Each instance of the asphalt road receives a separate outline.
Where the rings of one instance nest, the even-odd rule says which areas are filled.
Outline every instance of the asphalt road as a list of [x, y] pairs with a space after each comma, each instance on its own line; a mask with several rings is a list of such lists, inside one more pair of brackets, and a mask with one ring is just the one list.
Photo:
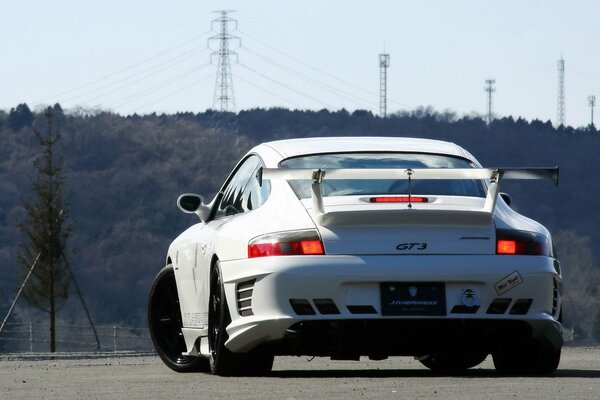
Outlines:
[[0, 355], [0, 399], [196, 399], [360, 399], [476, 399], [480, 400], [505, 399], [600, 399], [600, 348], [564, 348], [559, 371], [548, 377], [505, 377], [496, 375], [490, 357], [478, 367], [461, 376], [451, 377], [435, 376], [410, 357], [396, 357], [382, 361], [372, 362], [367, 360], [359, 362], [332, 361], [318, 357], [309, 362], [307, 358], [287, 357], [276, 357], [273, 376], [256, 378], [224, 378], [201, 373], [178, 374], [166, 368], [156, 356], [106, 355], [89, 358], [84, 355], [61, 355], [53, 360], [43, 354], [35, 357]]

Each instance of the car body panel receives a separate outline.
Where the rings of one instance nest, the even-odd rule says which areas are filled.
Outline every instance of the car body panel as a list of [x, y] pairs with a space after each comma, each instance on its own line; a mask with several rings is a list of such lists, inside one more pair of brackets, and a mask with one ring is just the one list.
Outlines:
[[[411, 138], [383, 137], [323, 137], [315, 138], [289, 139], [266, 143], [256, 146], [251, 152], [262, 154], [265, 147], [274, 150], [279, 156], [277, 163], [282, 159], [311, 154], [355, 152], [409, 152], [451, 155], [472, 160], [476, 160], [468, 151], [452, 143], [438, 140]], [[275, 167], [276, 165], [268, 163], [265, 167]]]
[[[255, 260], [240, 260], [222, 265], [230, 310], [236, 310], [235, 285], [256, 278], [255, 293], [261, 294], [251, 300], [255, 316], [235, 318], [228, 329], [230, 337], [227, 346], [234, 351], [246, 351], [261, 341], [282, 339], [286, 329], [298, 321], [317, 320], [339, 320], [373, 318], [395, 318], [381, 316], [380, 282], [418, 282], [427, 281], [446, 282], [447, 315], [439, 318], [470, 319], [484, 318], [525, 320], [524, 315], [509, 315], [510, 308], [517, 299], [534, 299], [526, 319], [546, 321], [549, 327], [554, 326], [557, 307], [553, 307], [552, 291], [545, 290], [556, 276], [552, 260], [547, 257], [509, 256], [505, 259], [494, 255], [480, 256], [364, 256], [286, 256], [284, 261], [271, 257], [263, 258], [258, 268]], [[332, 299], [341, 313], [334, 315], [296, 315], [287, 299], [306, 299], [310, 302], [323, 298]], [[475, 291], [479, 298], [480, 306], [477, 312], [472, 314], [450, 313], [453, 307], [461, 304], [462, 293], [468, 289]], [[501, 281], [516, 270], [522, 277], [523, 283], [500, 295], [495, 290], [494, 283]], [[487, 314], [490, 305], [495, 298], [508, 298], [512, 301], [504, 314]], [[352, 314], [347, 307], [352, 306], [372, 306], [377, 312], [373, 314]], [[281, 327], [284, 319], [287, 326], [282, 330], [270, 330], [268, 320]], [[255, 276], [248, 270], [256, 270]]]
[[[497, 229], [534, 232], [552, 240], [549, 231], [539, 223], [517, 213], [499, 197], [492, 214], [482, 212], [486, 198], [432, 195], [428, 204], [370, 204], [365, 196], [332, 196], [323, 198], [324, 214], [315, 208], [311, 199], [299, 199], [286, 179], [270, 179], [270, 194], [258, 208], [235, 215], [228, 215], [199, 222], [178, 236], [169, 247], [166, 261], [174, 266], [183, 321], [183, 333], [189, 353], [207, 356], [208, 312], [210, 270], [218, 259], [222, 273], [226, 298], [232, 322], [226, 329], [229, 337], [225, 347], [234, 352], [247, 352], [260, 345], [273, 344], [281, 354], [305, 354], [322, 355], [323, 350], [299, 349], [282, 345], [298, 324], [323, 323], [333, 327], [337, 323], [353, 323], [425, 321], [440, 331], [448, 320], [463, 324], [491, 321], [505, 323], [523, 323], [529, 337], [543, 340], [549, 347], [560, 348], [562, 341], [558, 319], [561, 305], [558, 284], [562, 281], [557, 260], [548, 256], [495, 255]], [[277, 168], [283, 159], [305, 155], [350, 152], [410, 152], [447, 155], [467, 159], [476, 167], [481, 167], [478, 161], [467, 151], [452, 143], [422, 139], [357, 137], [294, 139], [261, 144], [251, 149], [234, 170], [220, 191], [224, 191], [232, 177], [249, 155], [259, 157], [263, 168]], [[407, 283], [438, 282], [444, 285], [446, 306], [444, 316], [382, 316], [382, 283]], [[251, 240], [265, 234], [316, 229], [324, 243], [325, 255], [248, 258], [248, 246]], [[238, 287], [241, 283], [252, 286], [251, 305], [252, 315], [242, 315]], [[298, 315], [290, 303], [294, 299], [305, 299], [316, 312], [312, 315]], [[321, 313], [314, 302], [320, 299], [332, 300], [340, 313]], [[466, 312], [453, 312], [454, 307], [463, 304], [466, 290], [477, 302], [477, 311], [469, 305]], [[504, 313], [489, 313], [491, 305], [498, 298], [510, 300]], [[525, 314], [510, 314], [519, 299], [531, 302]], [[371, 306], [374, 313], [353, 313], [347, 306]], [[411, 352], [408, 346], [394, 348], [390, 353]], [[218, 208], [221, 193], [209, 205]], [[505, 284], [505, 288], [499, 293], [497, 287]]]

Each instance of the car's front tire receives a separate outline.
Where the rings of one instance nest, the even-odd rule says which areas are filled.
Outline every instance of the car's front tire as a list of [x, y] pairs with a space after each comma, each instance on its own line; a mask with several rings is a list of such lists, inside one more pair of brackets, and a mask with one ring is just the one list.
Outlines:
[[220, 266], [217, 261], [211, 272], [210, 289], [209, 318], [209, 362], [210, 368], [213, 374], [226, 376], [231, 375], [265, 375], [271, 371], [274, 358], [273, 354], [257, 349], [247, 353], [235, 353], [226, 348], [225, 343], [228, 338], [226, 328], [232, 320], [227, 305]]
[[208, 362], [205, 358], [183, 355], [187, 350], [182, 331], [182, 320], [177, 289], [174, 272], [172, 265], [168, 265], [159, 272], [154, 281], [150, 294], [148, 309], [148, 319], [150, 335], [156, 351], [164, 363], [174, 371], [182, 372], [208, 371]]

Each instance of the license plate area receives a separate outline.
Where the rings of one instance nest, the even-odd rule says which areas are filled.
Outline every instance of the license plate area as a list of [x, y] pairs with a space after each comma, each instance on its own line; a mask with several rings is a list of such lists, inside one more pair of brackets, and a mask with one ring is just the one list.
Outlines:
[[441, 282], [384, 282], [380, 283], [381, 303], [382, 316], [446, 316], [446, 306], [445, 285]]

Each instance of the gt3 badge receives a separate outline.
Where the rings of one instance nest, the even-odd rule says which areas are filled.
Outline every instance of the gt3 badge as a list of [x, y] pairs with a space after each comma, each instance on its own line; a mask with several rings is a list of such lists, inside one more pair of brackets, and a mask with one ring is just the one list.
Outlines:
[[494, 285], [496, 291], [499, 296], [509, 291], [523, 282], [523, 280], [518, 271], [516, 271], [501, 280]]
[[402, 243], [398, 245], [397, 244], [396, 249], [400, 251], [409, 250], [426, 250], [427, 248], [427, 243]]

